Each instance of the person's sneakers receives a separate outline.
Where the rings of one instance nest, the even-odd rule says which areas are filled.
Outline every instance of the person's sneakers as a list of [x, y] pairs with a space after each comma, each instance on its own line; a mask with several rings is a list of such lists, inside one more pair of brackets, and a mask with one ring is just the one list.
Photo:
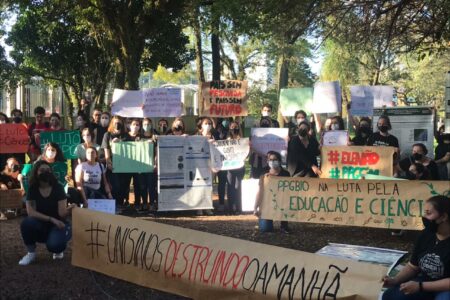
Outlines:
[[53, 260], [58, 260], [63, 259], [64, 255], [64, 253], [62, 252], [60, 253], [53, 253]]
[[19, 261], [19, 265], [26, 266], [24, 265], [28, 265], [35, 260], [36, 256], [36, 253], [34, 252], [29, 252]]
[[404, 230], [398, 230], [396, 231], [392, 231], [391, 234], [393, 236], [403, 236], [404, 232]]

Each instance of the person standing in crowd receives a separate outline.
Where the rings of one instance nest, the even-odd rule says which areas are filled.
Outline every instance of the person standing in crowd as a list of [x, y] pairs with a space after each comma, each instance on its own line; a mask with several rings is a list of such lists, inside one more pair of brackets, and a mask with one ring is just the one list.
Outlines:
[[267, 103], [265, 103], [262, 108], [261, 111], [261, 116], [263, 117], [270, 118], [271, 123], [271, 127], [277, 128], [281, 127], [280, 126], [277, 120], [272, 118], [271, 117], [273, 111], [273, 107], [271, 104]]
[[138, 174], [139, 181], [139, 185], [141, 189], [141, 193], [140, 194], [142, 199], [141, 204], [140, 211], [146, 211], [149, 209], [148, 205], [150, 202], [150, 210], [157, 210], [157, 172], [155, 161], [156, 163], [156, 136], [157, 132], [152, 125], [152, 120], [149, 118], [144, 118], [142, 122], [142, 130], [141, 141], [145, 141], [149, 143], [153, 143], [154, 147], [153, 148], [154, 160], [153, 162], [155, 166], [154, 170], [151, 172], [146, 172]]
[[[76, 157], [77, 156], [78, 160], [78, 164], [82, 163], [82, 162], [86, 161], [86, 151], [89, 147], [93, 147], [98, 151], [101, 147], [97, 144], [93, 143], [93, 137], [91, 129], [89, 127], [85, 127], [81, 132], [82, 139], [84, 142], [77, 145], [75, 152]], [[97, 155], [96, 158], [98, 157]]]
[[[23, 177], [20, 173], [20, 166], [18, 161], [14, 157], [10, 157], [6, 162], [5, 168], [0, 174], [0, 189], [2, 190], [17, 189], [21, 189], [25, 194], [23, 182]], [[2, 210], [0, 210], [0, 221], [8, 219]]]
[[426, 156], [428, 154], [428, 150], [423, 143], [417, 143], [412, 146], [412, 155], [401, 160], [398, 165], [400, 169], [399, 171], [406, 173], [410, 168], [413, 163], [417, 163], [422, 165], [425, 167], [427, 176], [426, 177], [431, 180], [439, 180], [438, 168], [436, 164], [433, 160]]
[[59, 114], [55, 112], [50, 115], [50, 121], [49, 122], [50, 126], [49, 128], [44, 130], [45, 131], [62, 131], [66, 130], [62, 127], [61, 121], [61, 118]]
[[438, 167], [439, 177], [442, 180], [450, 180], [450, 133], [443, 133], [442, 136], [442, 141], [435, 149], [435, 161]]
[[28, 127], [28, 133], [30, 137], [30, 145], [28, 153], [31, 162], [34, 162], [41, 153], [40, 146], [40, 132], [44, 131], [50, 127], [49, 123], [44, 120], [45, 114], [45, 108], [39, 106], [34, 109], [35, 121], [31, 123]]
[[[244, 177], [245, 173], [245, 165], [241, 168], [227, 171], [227, 189], [228, 211], [232, 214], [238, 214], [242, 213], [242, 191], [242, 181]], [[238, 122], [232, 121], [230, 125], [228, 140], [240, 140], [242, 133]]]
[[[102, 112], [101, 115], [99, 125], [94, 129], [93, 136], [95, 136], [95, 144], [101, 145], [103, 140], [104, 135], [107, 131], [110, 121], [111, 117], [109, 113], [107, 112]], [[98, 156], [101, 157], [101, 155]]]
[[317, 157], [320, 153], [319, 145], [316, 139], [309, 136], [310, 126], [306, 121], [300, 123], [297, 129], [297, 135], [291, 138], [288, 144], [287, 169], [292, 177], [317, 177], [321, 175], [321, 171], [318, 167]]
[[117, 142], [124, 141], [126, 138], [126, 132], [123, 120], [120, 116], [114, 116], [111, 121], [107, 132], [105, 133], [101, 147], [104, 151], [107, 164], [107, 178], [111, 185], [113, 198], [116, 200], [116, 206], [119, 207], [124, 205], [124, 200], [128, 199], [128, 195], [126, 195], [126, 181], [127, 177], [126, 174], [118, 173], [114, 173], [112, 167], [112, 154], [111, 149], [112, 143]]
[[[306, 112], [302, 110], [299, 110], [294, 113], [294, 115], [293, 120], [287, 123], [287, 127], [289, 128], [289, 137], [296, 136], [297, 134], [297, 129], [299, 124], [303, 122], [308, 122], [307, 116]], [[308, 134], [313, 135], [314, 135], [313, 131]]]
[[[23, 115], [22, 111], [16, 108], [11, 111], [11, 123], [16, 124], [22, 124], [26, 129], [26, 125], [23, 121]], [[26, 164], [25, 163], [26, 159], [25, 158], [25, 153], [13, 153], [8, 155], [16, 158], [20, 165]], [[4, 167], [4, 163], [0, 163], [0, 169], [3, 165]]]
[[[255, 179], [259, 179], [259, 178], [265, 171], [266, 166], [267, 168], [266, 161], [266, 157], [254, 151], [251, 151], [249, 162], [251, 167], [250, 172], [251, 177]], [[272, 123], [272, 119], [267, 115], [267, 111], [266, 111], [260, 120], [260, 124], [259, 124], [261, 128], [265, 128], [278, 127], [277, 124]]]
[[163, 118], [158, 121], [158, 135], [167, 135], [169, 130], [168, 121], [165, 119]]
[[106, 177], [106, 168], [102, 164], [97, 161], [97, 148], [90, 146], [86, 150], [86, 156], [87, 160], [77, 165], [75, 173], [75, 179], [77, 188], [81, 195], [85, 207], [88, 207], [88, 199], [107, 199], [105, 198], [113, 199], [110, 187]]
[[28, 216], [21, 222], [21, 232], [23, 240], [28, 252], [19, 262], [19, 265], [27, 265], [34, 261], [36, 257], [36, 242], [45, 243], [49, 252], [53, 252], [53, 259], [63, 259], [63, 252], [66, 248], [67, 244], [71, 237], [71, 225], [66, 219], [74, 205], [67, 206], [67, 202], [66, 195], [63, 188], [58, 182], [52, 171], [52, 169], [46, 161], [41, 160], [35, 163], [33, 167], [29, 183], [30, 184], [27, 196], [26, 207]]
[[76, 118], [75, 125], [75, 129], [80, 131], [80, 135], [83, 128], [89, 127], [89, 120], [87, 116], [88, 115], [82, 114], [84, 113], [79, 113]]
[[8, 119], [7, 115], [2, 112], [0, 112], [0, 124], [5, 124], [9, 123], [9, 119]]
[[385, 115], [383, 115], [378, 118], [377, 125], [378, 131], [374, 133], [368, 138], [367, 145], [370, 146], [390, 146], [395, 148], [398, 155], [400, 152], [398, 139], [395, 136], [390, 134], [389, 132], [392, 128], [389, 117]]
[[[134, 198], [135, 200], [134, 205], [136, 209], [139, 205], [142, 209], [139, 211], [143, 211], [143, 206], [141, 200], [141, 188], [139, 184], [140, 179], [138, 173], [127, 173], [122, 175], [126, 181], [126, 185], [124, 187], [128, 190], [127, 195], [129, 196], [131, 181], [132, 179], [133, 183]], [[139, 119], [131, 119], [130, 127], [130, 131], [127, 133], [124, 141], [137, 142], [141, 140], [141, 128]]]
[[[218, 211], [223, 212], [225, 211], [225, 197], [227, 181], [227, 171], [220, 170], [216, 173], [218, 185], [218, 200], [219, 202]], [[215, 140], [223, 140], [227, 139], [229, 131], [230, 122], [230, 118], [218, 118], [215, 134]]]
[[100, 124], [102, 112], [101, 110], [96, 108], [93, 112], [92, 114], [92, 118], [90, 123], [90, 127], [92, 131], [93, 130], [97, 127], [101, 125]]
[[395, 277], [384, 276], [383, 280], [384, 286], [389, 288], [383, 294], [382, 299], [385, 300], [446, 300], [450, 299], [450, 198], [440, 195], [429, 198], [425, 203], [424, 208], [424, 215], [422, 218], [425, 229], [423, 229], [415, 244], [410, 261]]
[[178, 117], [176, 118], [175, 118], [172, 124], [171, 128], [167, 133], [167, 135], [186, 136], [185, 130], [186, 128], [183, 119], [179, 117]]
[[[275, 176], [288, 177], [290, 176], [289, 172], [282, 168], [281, 159], [281, 154], [272, 150], [267, 153], [267, 167], [264, 174], [270, 176]], [[261, 214], [260, 207], [261, 209], [262, 199], [263, 181], [264, 180], [261, 176], [259, 183], [259, 189], [257, 193], [256, 198], [254, 209], [254, 214], [260, 218]], [[273, 220], [260, 220], [260, 229], [263, 232], [267, 231], [271, 231], [273, 227]], [[282, 233], [290, 233], [287, 221], [281, 221], [280, 229]], [[261, 225], [262, 224], [266, 225], [263, 228]]]
[[373, 132], [370, 118], [366, 117], [362, 117], [359, 122], [358, 127], [357, 125], [355, 137], [351, 140], [352, 145], [357, 146], [363, 146], [367, 145], [368, 140], [370, 136], [371, 136]]

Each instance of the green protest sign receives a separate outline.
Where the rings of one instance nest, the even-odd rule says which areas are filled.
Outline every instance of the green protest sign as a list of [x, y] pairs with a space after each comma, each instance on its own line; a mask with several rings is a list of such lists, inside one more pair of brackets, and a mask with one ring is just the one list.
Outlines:
[[[63, 162], [56, 162], [52, 164], [50, 164], [50, 165], [54, 174], [58, 181], [65, 189], [67, 191], [68, 186], [67, 185], [66, 177], [68, 168], [67, 163]], [[26, 192], [28, 192], [29, 184], [29, 179], [31, 175], [31, 171], [33, 167], [33, 164], [24, 164], [22, 170], [21, 174], [23, 175], [23, 183], [25, 191]]]
[[154, 166], [154, 147], [153, 143], [146, 141], [141, 142], [116, 142], [111, 144], [113, 167], [113, 173], [146, 173], [153, 172]]
[[294, 116], [295, 112], [299, 110], [303, 110], [309, 115], [312, 111], [313, 92], [313, 88], [308, 87], [306, 88], [297, 88], [281, 89], [280, 94], [280, 109], [283, 116]]
[[75, 153], [76, 148], [81, 142], [80, 132], [77, 130], [73, 130], [71, 131], [49, 131], [41, 132], [40, 135], [41, 151], [43, 151], [44, 147], [47, 143], [52, 142], [58, 144], [62, 151], [65, 159], [76, 159], [77, 157]]

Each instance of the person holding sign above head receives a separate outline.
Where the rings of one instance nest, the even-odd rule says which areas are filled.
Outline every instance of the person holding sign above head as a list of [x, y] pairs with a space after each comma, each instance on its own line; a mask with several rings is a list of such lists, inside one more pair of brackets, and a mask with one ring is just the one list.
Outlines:
[[394, 277], [383, 277], [384, 286], [390, 288], [384, 292], [382, 300], [446, 300], [450, 299], [450, 198], [440, 195], [429, 198], [425, 203], [424, 208], [423, 224], [425, 228], [421, 233], [417, 240], [409, 263]]
[[23, 240], [28, 252], [19, 262], [19, 265], [27, 265], [36, 259], [36, 243], [38, 242], [46, 244], [48, 251], [53, 252], [53, 259], [63, 259], [63, 252], [66, 248], [67, 244], [71, 237], [71, 227], [66, 219], [74, 205], [67, 206], [66, 195], [63, 188], [58, 182], [49, 164], [45, 161], [41, 160], [34, 164], [29, 182], [30, 186], [27, 195], [26, 207], [28, 215], [21, 223], [21, 232]]
[[287, 168], [292, 177], [317, 177], [321, 175], [321, 171], [318, 167], [317, 156], [320, 155], [319, 145], [316, 139], [309, 136], [310, 126], [306, 121], [300, 123], [297, 129], [297, 135], [291, 138], [288, 143]]
[[[281, 154], [272, 150], [267, 153], [267, 164], [268, 166], [265, 170], [265, 176], [281, 176], [288, 177], [290, 176], [289, 172], [282, 168], [281, 161]], [[259, 189], [257, 193], [256, 198], [254, 210], [254, 215], [261, 217], [261, 212], [260, 208], [262, 203], [263, 176], [262, 178], [261, 176], [259, 184]], [[261, 232], [267, 232], [273, 230], [273, 221], [271, 220], [259, 219], [259, 228]], [[280, 229], [282, 233], [290, 233], [287, 221], [281, 221]]]
[[81, 132], [81, 135], [84, 142], [77, 145], [75, 152], [75, 153], [78, 158], [78, 164], [82, 163], [82, 162], [86, 161], [86, 152], [87, 148], [92, 147], [94, 147], [98, 152], [100, 148], [100, 146], [94, 143], [93, 140], [93, 136], [92, 131], [89, 127], [85, 127]]
[[112, 199], [112, 196], [110, 187], [106, 177], [106, 168], [100, 163], [97, 160], [98, 153], [96, 148], [92, 146], [88, 146], [86, 150], [86, 161], [77, 165], [75, 172], [75, 178], [77, 187], [82, 197], [84, 206], [87, 207], [88, 203], [88, 199]]
[[[240, 214], [242, 211], [242, 198], [241, 200], [242, 192], [241, 193], [242, 185], [242, 181], [244, 177], [245, 173], [245, 165], [241, 168], [227, 171], [227, 191], [228, 207], [228, 211], [233, 214]], [[233, 120], [230, 124], [228, 140], [239, 140], [241, 137], [241, 130], [238, 122]]]
[[111, 145], [112, 143], [117, 142], [124, 141], [126, 137], [126, 132], [123, 120], [120, 116], [114, 116], [109, 124], [108, 131], [105, 133], [101, 147], [104, 151], [107, 164], [107, 177], [111, 185], [113, 198], [116, 199], [116, 207], [124, 205], [124, 200], [127, 199], [126, 190], [125, 188], [126, 184], [125, 180], [128, 177], [120, 173], [114, 173], [113, 171]]
[[[155, 167], [153, 172], [143, 173], [138, 174], [139, 184], [141, 190], [140, 194], [142, 199], [142, 205], [140, 209], [141, 211], [145, 211], [149, 209], [148, 204], [150, 203], [151, 210], [157, 210], [157, 170]], [[156, 144], [156, 136], [157, 132], [152, 125], [152, 120], [149, 118], [144, 118], [142, 122], [142, 130], [141, 141], [145, 141], [150, 143], [154, 143], [154, 152], [157, 149]], [[147, 200], [150, 196], [150, 201]], [[154, 157], [156, 157], [155, 152], [154, 153]]]

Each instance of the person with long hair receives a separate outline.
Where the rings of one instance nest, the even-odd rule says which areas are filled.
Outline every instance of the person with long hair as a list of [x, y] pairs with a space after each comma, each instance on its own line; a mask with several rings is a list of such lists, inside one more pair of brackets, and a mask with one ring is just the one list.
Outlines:
[[[2, 190], [17, 189], [21, 189], [23, 194], [24, 194], [23, 176], [20, 173], [20, 166], [18, 161], [15, 157], [11, 157], [7, 159], [4, 169], [0, 174], [0, 189]], [[7, 218], [3, 211], [0, 210], [0, 220], [7, 220]]]
[[82, 162], [86, 161], [86, 152], [87, 148], [92, 147], [94, 147], [97, 151], [101, 148], [98, 144], [94, 143], [92, 130], [90, 128], [86, 127], [81, 131], [81, 135], [84, 142], [77, 145], [75, 152], [75, 154], [78, 158], [78, 164], [82, 163]]
[[46, 131], [62, 131], [66, 130], [62, 127], [61, 121], [61, 118], [59, 114], [55, 112], [53, 112], [50, 116], [49, 121], [50, 127], [45, 130]]
[[112, 196], [110, 187], [106, 177], [106, 167], [97, 161], [98, 152], [96, 148], [92, 146], [88, 146], [86, 150], [86, 160], [78, 165], [75, 171], [75, 177], [77, 188], [81, 195], [83, 200], [84, 206], [88, 206], [88, 199], [104, 199], [108, 198], [112, 200]]
[[44, 160], [40, 160], [34, 164], [29, 182], [29, 189], [27, 195], [26, 207], [28, 216], [21, 222], [21, 232], [23, 240], [28, 252], [19, 262], [19, 265], [27, 265], [36, 259], [36, 243], [45, 243], [49, 252], [53, 252], [53, 259], [63, 259], [63, 252], [66, 248], [67, 244], [71, 237], [71, 227], [69, 223], [66, 219], [74, 205], [67, 206], [67, 201], [64, 189], [58, 182], [49, 163]]
[[[153, 172], [147, 172], [138, 174], [139, 184], [141, 191], [140, 195], [141, 197], [141, 204], [140, 211], [145, 211], [149, 209], [148, 204], [150, 204], [150, 210], [157, 210], [157, 180], [156, 167]], [[141, 141], [145, 141], [149, 143], [153, 143], [154, 165], [156, 161], [156, 137], [157, 131], [153, 128], [152, 124], [152, 120], [149, 118], [144, 118], [142, 122], [142, 128]], [[136, 200], [138, 204], [140, 202]]]
[[446, 300], [450, 299], [450, 198], [442, 195], [438, 195], [430, 198], [424, 203], [424, 214], [422, 218], [424, 227], [415, 244], [410, 261], [395, 277], [390, 277], [386, 276], [383, 278], [384, 286], [390, 288], [384, 292], [382, 300]]
[[198, 135], [201, 135], [208, 138], [209, 141], [214, 141], [215, 139], [214, 133], [215, 133], [213, 120], [209, 117], [202, 117], [198, 120], [197, 125]]
[[112, 143], [118, 142], [125, 141], [126, 137], [126, 131], [124, 121], [120, 116], [114, 116], [109, 124], [108, 131], [105, 133], [101, 147], [104, 151], [107, 165], [107, 178], [111, 185], [112, 189], [112, 195], [116, 202], [116, 206], [119, 207], [124, 205], [124, 201], [128, 198], [127, 189], [125, 189], [127, 176], [122, 173], [114, 173], [112, 167], [112, 154], [111, 149]]
[[44, 160], [50, 164], [57, 162], [63, 162], [65, 161], [63, 153], [61, 149], [58, 144], [53, 142], [49, 142], [44, 146], [42, 155], [38, 157], [37, 161], [42, 160]]
[[182, 118], [178, 117], [176, 118], [175, 118], [173, 122], [170, 130], [167, 134], [167, 135], [186, 136], [187, 134], [185, 133], [186, 127], [184, 122]]

